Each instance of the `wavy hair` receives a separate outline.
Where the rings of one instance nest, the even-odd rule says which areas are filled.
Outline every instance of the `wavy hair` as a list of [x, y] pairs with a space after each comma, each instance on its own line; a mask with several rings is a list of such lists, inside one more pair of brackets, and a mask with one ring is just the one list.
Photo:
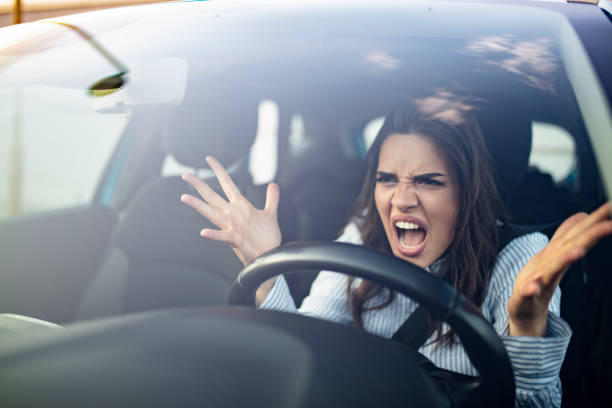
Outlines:
[[[385, 120], [367, 155], [368, 168], [353, 218], [362, 220], [361, 235], [365, 246], [392, 253], [382, 222], [376, 210], [374, 195], [380, 150], [384, 141], [392, 134], [417, 134], [428, 139], [444, 158], [456, 181], [459, 191], [459, 206], [453, 239], [441, 258], [439, 276], [478, 306], [482, 305], [500, 242], [498, 223], [507, 221], [504, 206], [498, 190], [491, 160], [478, 124], [472, 114], [466, 110], [442, 108], [426, 111], [413, 104], [404, 104], [396, 108]], [[370, 310], [381, 309], [389, 305], [395, 297], [395, 292], [388, 291], [385, 299], [379, 303], [366, 305], [367, 301], [381, 294], [384, 288], [364, 280], [353, 288], [354, 278], [349, 278], [347, 289], [347, 301], [352, 312], [354, 326], [363, 327], [363, 313]], [[430, 330], [435, 327], [436, 337], [433, 341], [451, 345], [455, 343], [454, 331], [443, 333], [441, 322], [430, 317]]]

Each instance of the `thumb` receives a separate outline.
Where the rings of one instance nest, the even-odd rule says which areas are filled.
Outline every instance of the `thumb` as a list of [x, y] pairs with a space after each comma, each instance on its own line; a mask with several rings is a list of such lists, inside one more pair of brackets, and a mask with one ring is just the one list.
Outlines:
[[276, 215], [278, 207], [280, 197], [280, 193], [278, 185], [273, 182], [267, 185], [266, 199], [264, 211], [268, 212], [274, 215]]

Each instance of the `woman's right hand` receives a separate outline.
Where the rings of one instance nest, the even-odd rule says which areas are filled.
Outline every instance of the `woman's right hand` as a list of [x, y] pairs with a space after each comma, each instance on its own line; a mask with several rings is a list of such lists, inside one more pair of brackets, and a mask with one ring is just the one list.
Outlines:
[[205, 228], [201, 230], [200, 236], [223, 242], [231, 246], [241, 261], [246, 265], [260, 255], [280, 245], [281, 241], [281, 235], [277, 217], [277, 211], [279, 200], [279, 189], [275, 183], [270, 183], [267, 188], [265, 208], [261, 210], [254, 207], [240, 192], [222, 165], [214, 157], [208, 156], [206, 160], [214, 172], [228, 200], [218, 194], [203, 181], [194, 175], [189, 173], [183, 174], [182, 178], [197, 190], [203, 200], [188, 194], [183, 194], [180, 199], [184, 203], [193, 208], [219, 228], [219, 230]]

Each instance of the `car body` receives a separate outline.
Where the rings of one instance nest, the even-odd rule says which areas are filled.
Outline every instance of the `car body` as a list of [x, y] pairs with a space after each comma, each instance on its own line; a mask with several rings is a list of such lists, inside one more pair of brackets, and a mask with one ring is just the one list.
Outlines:
[[[550, 236], [559, 222], [577, 211], [592, 211], [612, 193], [612, 60], [610, 3], [588, 4], [558, 1], [483, 2], [327, 1], [290, 2], [272, 1], [217, 1], [168, 3], [98, 11], [0, 29], [0, 116], [3, 189], [0, 194], [0, 311], [67, 325], [68, 336], [102, 330], [107, 317], [118, 316], [120, 327], [129, 327], [131, 314], [177, 308], [223, 305], [242, 266], [227, 246], [200, 239], [198, 232], [207, 222], [178, 201], [181, 193], [191, 191], [179, 176], [186, 169], [212, 180], [203, 158], [212, 153], [228, 167], [245, 196], [262, 207], [267, 182], [275, 180], [281, 188], [280, 219], [284, 242], [299, 240], [334, 240], [345, 224], [365, 173], [365, 153], [385, 114], [407, 100], [425, 108], [442, 104], [472, 112], [479, 120], [498, 173], [500, 188], [515, 224], [526, 231], [541, 230]], [[575, 331], [562, 374], [565, 403], [569, 406], [606, 397], [610, 368], [611, 306], [605, 294], [611, 289], [609, 252], [612, 242], [607, 238], [569, 271], [563, 282], [562, 314]], [[6, 364], [16, 343], [25, 343], [18, 355], [34, 355], [46, 337], [38, 331], [1, 339]], [[290, 277], [294, 298], [302, 300], [316, 271]], [[52, 333], [49, 344], [59, 344], [64, 334]]]

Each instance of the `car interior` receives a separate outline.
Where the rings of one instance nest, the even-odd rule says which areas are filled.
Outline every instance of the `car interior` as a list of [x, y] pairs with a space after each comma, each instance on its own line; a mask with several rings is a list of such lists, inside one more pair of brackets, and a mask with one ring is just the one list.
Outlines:
[[[199, 238], [199, 229], [206, 225], [206, 220], [177, 200], [183, 192], [193, 192], [179, 176], [157, 175], [135, 188], [135, 192], [116, 215], [99, 207], [97, 224], [109, 237], [103, 249], [98, 249], [91, 281], [84, 284], [83, 296], [79, 301], [75, 315], [65, 321], [84, 320], [142, 311], [194, 306], [221, 305], [226, 303], [232, 283], [242, 267], [229, 247]], [[575, 132], [576, 158], [570, 182], [555, 184], [551, 176], [528, 164], [532, 141], [531, 124], [533, 119], [515, 111], [511, 114], [500, 109], [504, 114], [497, 117], [492, 110], [477, 112], [484, 135], [496, 134], [486, 140], [498, 173], [501, 188], [513, 220], [516, 235], [539, 230], [550, 236], [566, 216], [580, 209], [596, 207], [603, 199], [585, 132]], [[282, 205], [279, 216], [285, 242], [334, 239], [347, 221], [347, 208], [351, 208], [358, 193], [365, 169], [363, 159], [354, 152], [363, 134], [347, 132], [345, 138], [316, 140], [314, 134], [307, 145], [296, 154], [287, 141], [279, 144], [280, 156], [277, 181], [281, 188]], [[607, 276], [603, 273], [608, 265], [605, 248], [611, 244], [607, 239], [584, 259], [572, 267], [562, 283], [562, 315], [570, 324], [574, 332], [562, 373], [566, 404], [584, 397], [585, 391], [585, 376], [600, 374], [606, 368], [597, 357], [609, 333], [601, 329], [603, 316], [589, 314], [594, 307], [605, 311], [606, 304], [600, 288], [605, 287]], [[214, 131], [232, 144], [209, 143], [210, 139], [198, 137], [188, 133], [160, 135], [155, 143], [159, 167], [164, 156], [172, 155], [177, 162], [191, 168], [201, 168], [203, 152], [214, 155], [232, 169], [231, 173], [245, 196], [261, 208], [265, 195], [265, 185], [254, 186], [247, 167], [249, 152], [257, 127], [256, 103], [248, 103], [240, 111], [241, 121], [219, 121]], [[312, 269], [286, 275], [297, 304], [306, 295], [317, 270]], [[96, 223], [89, 210], [84, 210], [88, 223]], [[219, 191], [213, 176], [208, 175], [206, 180]], [[18, 229], [24, 233], [22, 223]]]
[[[237, 273], [242, 267], [230, 249], [218, 243], [202, 240], [197, 232], [208, 223], [202, 217], [179, 202], [177, 197], [190, 189], [178, 176], [158, 176], [142, 185], [127, 204], [115, 224], [96, 275], [79, 306], [76, 318], [80, 320], [146, 310], [180, 307], [224, 304]], [[497, 170], [501, 189], [513, 221], [513, 236], [539, 230], [550, 236], [566, 217], [581, 209], [595, 209], [604, 199], [585, 132], [576, 123], [573, 132], [576, 153], [572, 173], [563, 183], [555, 183], [551, 175], [528, 163], [532, 145], [532, 117], [500, 107], [476, 112]], [[365, 172], [365, 161], [354, 151], [361, 134], [346, 132], [345, 138], [327, 139], [324, 133], [313, 132], [307, 144], [296, 155], [287, 138], [281, 138], [277, 181], [281, 188], [280, 221], [285, 242], [335, 239], [347, 221], [347, 209], [352, 208]], [[569, 405], [585, 396], [584, 378], [604, 369], [595, 357], [608, 334], [599, 330], [603, 317], [588, 313], [593, 307], [605, 308], [605, 301], [597, 289], [606, 278], [602, 273], [606, 268], [605, 247], [611, 243], [607, 240], [586, 258], [574, 265], [562, 282], [562, 315], [570, 324], [574, 332], [562, 373], [564, 401]], [[232, 174], [244, 195], [261, 208], [265, 197], [265, 185], [254, 186], [247, 168], [249, 149], [257, 129], [256, 104], [251, 102], [240, 114], [241, 121], [220, 121], [225, 127], [214, 128], [214, 132], [230, 143], [220, 150], [215, 150], [219, 145], [186, 133], [159, 136], [163, 155], [172, 155], [180, 164], [194, 168], [203, 167], [202, 151], [215, 156], [228, 166], [237, 162]], [[304, 298], [318, 271], [313, 269], [285, 275], [297, 304]], [[206, 180], [219, 191], [215, 178], [209, 175]], [[316, 129], [318, 124], [313, 119], [312, 126]], [[309, 117], [304, 115], [307, 126]]]
[[[471, 70], [473, 54], [459, 52], [458, 63], [442, 65], [437, 58], [453, 53], [463, 42], [452, 38], [424, 37], [421, 45], [389, 41], [389, 54], [412, 62], [407, 68], [378, 53], [362, 66], [340, 56], [336, 64], [323, 65], [336, 44], [352, 46], [356, 38], [330, 38], [319, 50], [305, 50], [304, 65], [272, 55], [270, 65], [229, 64], [221, 69], [206, 65], [224, 52], [189, 61], [189, 69], [206, 74], [190, 77], [181, 105], [161, 108], [135, 107], [129, 111], [127, 126], [104, 171], [91, 204], [0, 221], [2, 271], [0, 285], [0, 312], [22, 315], [76, 328], [67, 337], [39, 332], [30, 339], [22, 324], [9, 327], [24, 341], [2, 361], [16, 360], [33, 348], [46, 364], [33, 360], [15, 371], [15, 378], [37, 377], [46, 393], [64, 384], [43, 382], [62, 371], [76, 379], [102, 372], [109, 390], [118, 385], [104, 351], [115, 350], [128, 362], [125, 377], [166, 393], [155, 405], [195, 404], [202, 381], [209, 381], [221, 406], [244, 405], [265, 389], [267, 406], [299, 406], [310, 386], [321, 392], [308, 397], [313, 405], [331, 401], [354, 406], [399, 406], [415, 392], [424, 396], [420, 406], [448, 406], [448, 401], [440, 401], [421, 372], [409, 372], [402, 366], [428, 366], [417, 354], [402, 354], [403, 345], [356, 334], [355, 329], [276, 313], [256, 314], [246, 309], [226, 307], [235, 279], [243, 268], [230, 247], [200, 237], [199, 230], [211, 224], [178, 200], [182, 193], [196, 194], [179, 176], [182, 169], [195, 172], [220, 193], [221, 189], [205, 165], [205, 155], [213, 155], [225, 165], [243, 194], [260, 209], [265, 201], [265, 183], [255, 182], [252, 167], [256, 160], [253, 150], [263, 118], [259, 111], [262, 101], [272, 101], [278, 107], [276, 141], [262, 160], [275, 161], [274, 181], [280, 185], [279, 218], [284, 243], [334, 241], [348, 222], [364, 178], [369, 126], [405, 100], [425, 106], [438, 103], [472, 111], [480, 123], [512, 225], [512, 237], [539, 230], [550, 237], [561, 222], [575, 212], [595, 210], [606, 198], [588, 133], [572, 88], [561, 68], [543, 79], [532, 73]], [[594, 405], [612, 381], [612, 361], [608, 353], [612, 338], [612, 305], [609, 299], [612, 239], [606, 238], [571, 268], [561, 283], [561, 316], [572, 326], [573, 334], [561, 374], [564, 407]], [[540, 132], [541, 127], [561, 129], [572, 149], [563, 152], [565, 170], [558, 174], [534, 158], [542, 140], [555, 142], [563, 134]], [[297, 305], [304, 299], [320, 268], [304, 262], [285, 275]], [[456, 403], [469, 405], [463, 394], [467, 388], [481, 386], [469, 378], [454, 377], [455, 382], [443, 382], [448, 374], [429, 367], [426, 372], [449, 387], [460, 384]], [[117, 399], [86, 384], [73, 395], [98, 399], [100, 406], [117, 404]], [[148, 360], [148, 353], [172, 349], [163, 371]], [[381, 367], [380, 383], [364, 385], [362, 376], [374, 366]], [[135, 388], [121, 391], [126, 400], [136, 402], [144, 391]], [[248, 362], [267, 369], [253, 376], [244, 368]], [[70, 354], [76, 348], [89, 355], [85, 363]], [[59, 405], [71, 406], [70, 397], [55, 393]], [[169, 159], [181, 170], [165, 173], [164, 166]], [[347, 381], [337, 388], [324, 381], [344, 377]], [[48, 354], [35, 341], [51, 338]], [[389, 395], [389, 401], [371, 401], [367, 395]], [[357, 365], [353, 356], [364, 353], [366, 365]], [[432, 59], [412, 60], [411, 55], [433, 54]], [[240, 371], [234, 382], [216, 382], [219, 377], [229, 378]], [[16, 380], [15, 393], [29, 391]], [[200, 45], [181, 44], [178, 53]], [[309, 348], [295, 340], [307, 336]], [[336, 339], [336, 348], [329, 348], [328, 339]], [[209, 374], [197, 367], [215, 367]], [[558, 92], [551, 91], [547, 81], [554, 83]], [[273, 329], [276, 325], [288, 328], [286, 332]]]

